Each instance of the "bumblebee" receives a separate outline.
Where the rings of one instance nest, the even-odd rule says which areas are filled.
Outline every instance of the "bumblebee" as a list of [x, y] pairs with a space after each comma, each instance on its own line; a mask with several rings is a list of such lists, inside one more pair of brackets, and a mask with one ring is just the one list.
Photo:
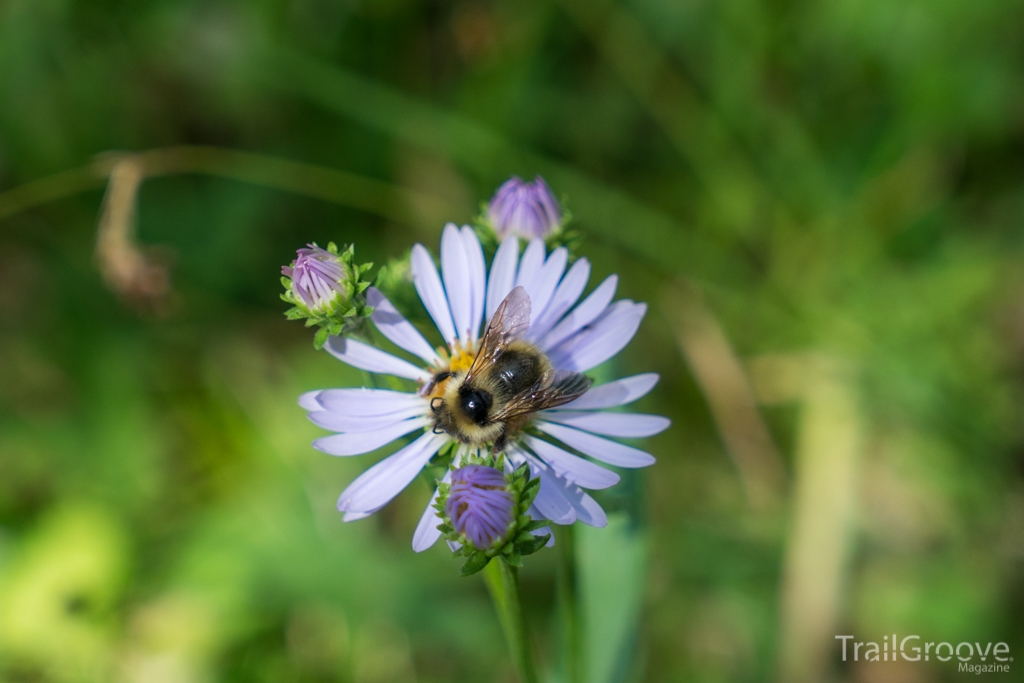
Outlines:
[[458, 441], [475, 445], [492, 444], [492, 452], [496, 454], [504, 451], [509, 439], [523, 427], [532, 413], [567, 403], [584, 394], [591, 387], [592, 381], [580, 373], [555, 370], [546, 355], [533, 344], [523, 339], [530, 325], [531, 301], [524, 288], [520, 286], [513, 289], [496, 310], [480, 343], [479, 350], [468, 371], [440, 371], [432, 379], [426, 393], [438, 386], [442, 394], [431, 399], [435, 433], [446, 433]]

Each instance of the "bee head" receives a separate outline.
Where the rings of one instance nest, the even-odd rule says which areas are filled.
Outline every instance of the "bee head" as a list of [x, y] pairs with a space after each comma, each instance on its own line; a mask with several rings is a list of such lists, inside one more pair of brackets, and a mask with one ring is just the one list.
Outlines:
[[482, 426], [488, 423], [488, 415], [493, 402], [492, 396], [487, 392], [476, 388], [463, 385], [459, 390], [458, 401], [459, 406], [466, 416], [478, 425]]

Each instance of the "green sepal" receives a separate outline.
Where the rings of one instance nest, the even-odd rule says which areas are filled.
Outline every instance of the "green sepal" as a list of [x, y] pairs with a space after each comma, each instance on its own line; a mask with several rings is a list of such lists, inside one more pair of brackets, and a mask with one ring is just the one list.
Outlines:
[[524, 556], [533, 554], [545, 546], [550, 539], [550, 534], [546, 534], [542, 536], [532, 536], [531, 540], [516, 543], [515, 546], [516, 550], [520, 555]]
[[510, 566], [517, 567], [522, 567], [522, 554], [514, 545], [508, 552], [503, 555], [504, 559]]
[[525, 524], [520, 524], [520, 531], [529, 532], [548, 526], [550, 522], [546, 520], [531, 520]]
[[583, 242], [583, 235], [580, 231], [573, 229], [567, 229], [565, 225], [569, 218], [567, 214], [563, 219], [562, 227], [548, 234], [545, 239], [545, 244], [548, 253], [560, 247], [565, 247], [569, 253], [569, 258], [570, 262], [574, 261], [578, 254]]
[[330, 330], [326, 327], [321, 327], [315, 335], [313, 343], [315, 348], [318, 350], [322, 349], [330, 335]]
[[521, 494], [521, 505], [528, 509], [538, 495], [540, 486], [540, 478], [535, 478], [526, 483], [525, 487]]
[[529, 465], [525, 462], [515, 469], [512, 474], [513, 479], [518, 481], [527, 478], [529, 474]]
[[525, 543], [532, 540], [533, 536], [528, 530], [521, 529], [515, 538], [513, 543], [520, 544]]
[[464, 577], [472, 575], [480, 571], [486, 567], [491, 558], [479, 551], [474, 551], [469, 556], [467, 560], [460, 570], [460, 575]]

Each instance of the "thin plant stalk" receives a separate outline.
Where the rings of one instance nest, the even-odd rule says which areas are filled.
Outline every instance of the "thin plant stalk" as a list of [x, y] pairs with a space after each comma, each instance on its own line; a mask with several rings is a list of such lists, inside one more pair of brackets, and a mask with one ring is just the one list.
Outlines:
[[556, 538], [555, 546], [557, 561], [556, 588], [562, 639], [562, 664], [564, 668], [564, 680], [568, 683], [582, 683], [583, 679], [581, 648], [582, 635], [581, 631], [582, 623], [579, 612], [578, 581], [575, 552], [575, 537], [573, 525], [561, 526], [554, 526]]
[[499, 558], [494, 558], [483, 570], [484, 577], [504, 631], [510, 652], [518, 672], [521, 683], [539, 683], [523, 615], [519, 590], [518, 571]]
[[215, 147], [182, 145], [135, 152], [108, 152], [100, 154], [88, 165], [49, 176], [0, 193], [0, 220], [30, 208], [102, 186], [119, 163], [129, 158], [139, 165], [143, 179], [176, 174], [199, 174], [220, 177], [290, 192], [359, 209], [403, 223], [420, 224], [419, 213], [442, 215], [459, 210], [439, 197], [336, 169], [254, 153]]

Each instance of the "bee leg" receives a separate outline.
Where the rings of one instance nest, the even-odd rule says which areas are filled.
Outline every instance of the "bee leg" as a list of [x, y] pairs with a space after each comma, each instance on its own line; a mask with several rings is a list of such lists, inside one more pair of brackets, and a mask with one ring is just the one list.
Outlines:
[[492, 455], [497, 455], [503, 452], [507, 446], [508, 438], [508, 431], [504, 427], [492, 446]]

